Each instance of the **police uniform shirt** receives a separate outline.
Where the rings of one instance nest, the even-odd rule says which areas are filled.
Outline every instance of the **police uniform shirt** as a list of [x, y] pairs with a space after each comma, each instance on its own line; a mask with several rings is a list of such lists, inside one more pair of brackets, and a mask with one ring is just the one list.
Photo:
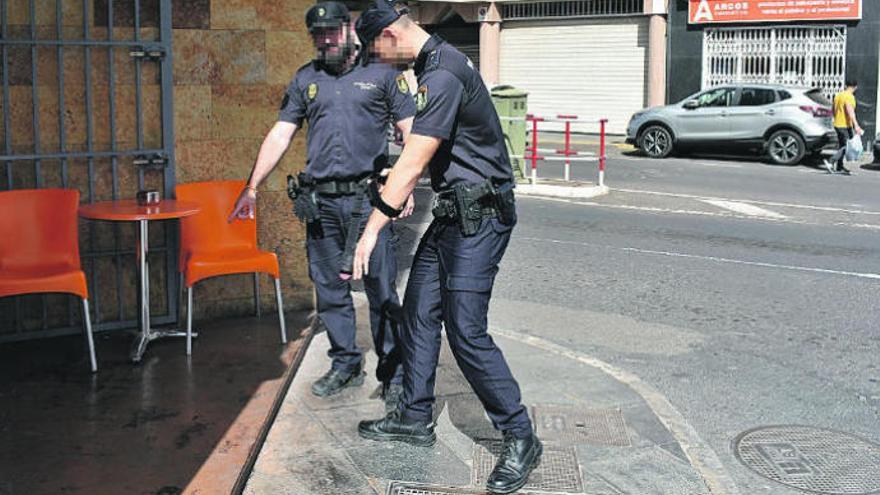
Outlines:
[[281, 106], [279, 120], [302, 126], [302, 120], [308, 121], [306, 172], [318, 180], [335, 179], [350, 179], [377, 172], [388, 166], [387, 149], [387, 127], [389, 122], [395, 122], [415, 116], [415, 105], [403, 75], [387, 65], [375, 63], [365, 66], [358, 64], [348, 71], [338, 76], [327, 72], [316, 61], [301, 67], [287, 89]]
[[416, 60], [414, 68], [419, 84], [415, 97], [416, 113], [411, 133], [439, 138], [443, 140], [429, 165], [434, 191], [440, 191], [461, 183], [480, 183], [490, 180], [497, 183], [513, 180], [512, 170], [499, 119], [482, 79], [467, 57], [436, 35], [427, 41]]

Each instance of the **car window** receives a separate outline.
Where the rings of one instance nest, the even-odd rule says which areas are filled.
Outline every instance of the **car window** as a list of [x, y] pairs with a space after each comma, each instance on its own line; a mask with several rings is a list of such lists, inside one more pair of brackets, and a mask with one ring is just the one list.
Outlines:
[[726, 107], [731, 105], [735, 91], [731, 88], [720, 88], [708, 91], [701, 94], [696, 98], [699, 107]]
[[785, 90], [780, 90], [778, 91], [779, 97], [779, 101], [782, 101], [787, 100], [792, 98], [792, 97], [791, 93]]
[[824, 95], [821, 89], [816, 88], [808, 91], [804, 95], [816, 103], [825, 106], [832, 106], [832, 102]]
[[746, 87], [742, 89], [739, 103], [738, 106], [760, 106], [769, 104], [775, 102], [776, 94], [774, 90], [770, 89]]

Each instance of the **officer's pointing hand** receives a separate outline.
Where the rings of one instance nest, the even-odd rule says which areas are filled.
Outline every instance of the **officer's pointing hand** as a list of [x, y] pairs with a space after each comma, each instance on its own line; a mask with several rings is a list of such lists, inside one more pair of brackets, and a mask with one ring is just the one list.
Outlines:
[[231, 223], [237, 219], [242, 220], [255, 219], [256, 203], [256, 192], [250, 188], [245, 188], [239, 196], [232, 212], [228, 218], [228, 222]]
[[371, 254], [375, 247], [378, 239], [378, 234], [370, 229], [366, 229], [362, 235], [358, 243], [355, 251], [352, 276], [354, 280], [359, 280], [364, 276], [369, 274], [369, 263]]
[[407, 200], [401, 213], [397, 219], [409, 217], [413, 212], [415, 207], [415, 203], [414, 194], [410, 194]]

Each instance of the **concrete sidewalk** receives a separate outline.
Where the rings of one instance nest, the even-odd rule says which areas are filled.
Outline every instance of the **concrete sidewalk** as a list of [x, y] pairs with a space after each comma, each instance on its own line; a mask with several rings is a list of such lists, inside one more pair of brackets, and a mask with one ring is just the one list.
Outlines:
[[580, 181], [566, 181], [558, 179], [550, 179], [538, 178], [537, 183], [533, 185], [528, 178], [518, 180], [516, 187], [516, 194], [522, 196], [536, 196], [551, 197], [571, 199], [589, 199], [605, 195], [609, 193], [609, 188], [604, 185], [600, 186], [592, 182]]
[[[481, 406], [458, 369], [446, 343], [442, 350], [438, 370], [436, 416], [438, 441], [432, 448], [421, 448], [399, 443], [378, 443], [359, 438], [356, 431], [358, 420], [378, 418], [384, 413], [378, 384], [371, 374], [376, 362], [371, 350], [366, 356], [367, 384], [326, 400], [312, 396], [309, 385], [329, 368], [327, 334], [316, 335], [291, 387], [260, 453], [245, 494], [294, 494], [299, 495], [360, 494], [482, 494], [486, 475], [491, 471], [500, 436], [494, 431]], [[702, 495], [710, 492], [676, 440], [640, 395], [624, 384], [597, 368], [501, 330], [494, 334], [522, 388], [524, 401], [529, 407], [538, 433], [545, 443], [544, 460], [521, 493], [579, 493], [593, 495]], [[360, 346], [370, 348], [366, 327], [359, 330]], [[359, 321], [366, 322], [362, 301], [359, 306]]]

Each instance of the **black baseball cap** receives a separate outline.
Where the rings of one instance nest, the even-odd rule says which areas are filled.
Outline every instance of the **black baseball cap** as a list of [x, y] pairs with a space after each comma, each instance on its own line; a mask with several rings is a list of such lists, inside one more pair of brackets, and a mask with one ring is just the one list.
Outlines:
[[401, 9], [399, 12], [394, 6], [394, 0], [373, 0], [357, 20], [355, 26], [357, 34], [360, 39], [363, 46], [368, 46], [381, 32], [385, 28], [407, 13], [409, 9]]
[[350, 16], [348, 8], [343, 3], [334, 1], [317, 3], [308, 10], [305, 17], [305, 21], [308, 31], [311, 32], [317, 29], [331, 27], [337, 27], [350, 22]]

